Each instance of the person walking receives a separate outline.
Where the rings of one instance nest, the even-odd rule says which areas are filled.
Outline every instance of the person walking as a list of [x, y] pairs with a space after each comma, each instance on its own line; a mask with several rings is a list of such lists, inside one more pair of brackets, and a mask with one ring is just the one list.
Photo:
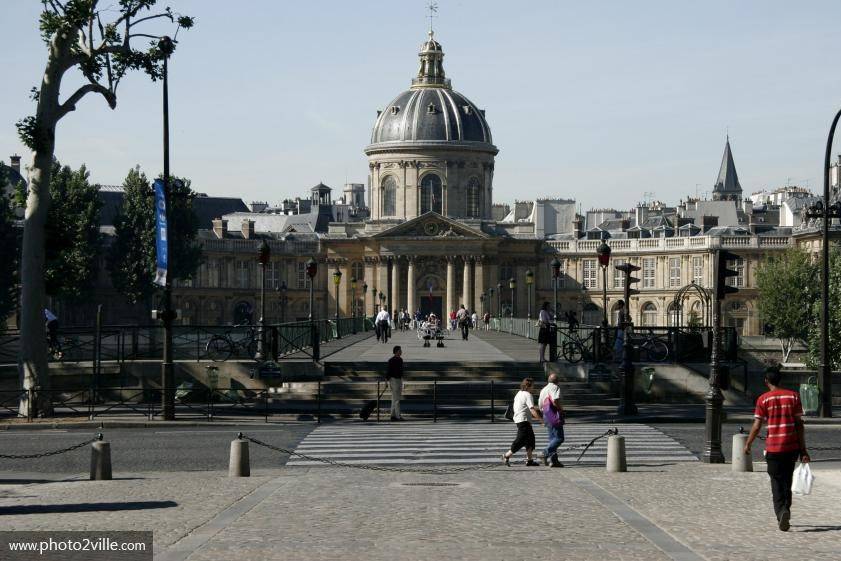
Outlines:
[[538, 326], [539, 362], [542, 363], [546, 362], [545, 355], [546, 346], [550, 344], [551, 338], [551, 332], [550, 327], [551, 321], [551, 317], [549, 313], [549, 302], [544, 302], [539, 312], [538, 319]]
[[750, 456], [752, 444], [765, 421], [768, 425], [765, 443], [765, 456], [767, 464], [767, 471], [770, 478], [773, 504], [780, 531], [788, 531], [790, 527], [792, 496], [792, 480], [796, 462], [799, 458], [801, 462], [808, 463], [810, 458], [806, 448], [802, 406], [798, 393], [780, 387], [782, 375], [779, 366], [766, 368], [765, 383], [769, 391], [758, 397], [754, 415], [755, 419], [744, 448], [744, 453]]
[[449, 313], [449, 330], [451, 331], [455, 331], [456, 327], [457, 320], [456, 319], [456, 311], [454, 310]]
[[486, 311], [483, 316], [483, 320], [484, 326], [485, 331], [489, 331], [490, 327], [490, 313]]
[[376, 318], [376, 326], [378, 338], [382, 343], [387, 343], [389, 332], [389, 326], [390, 316], [385, 307], [382, 307]]
[[400, 402], [402, 397], [403, 381], [403, 363], [401, 346], [398, 345], [393, 347], [393, 356], [388, 360], [386, 376], [387, 382], [391, 390], [391, 421], [403, 421], [400, 408]]
[[527, 459], [525, 466], [539, 466], [538, 462], [534, 461], [532, 456], [536, 445], [535, 436], [531, 423], [530, 416], [536, 419], [540, 419], [540, 412], [535, 406], [531, 392], [534, 384], [533, 379], [525, 378], [520, 385], [520, 389], [513, 400], [513, 421], [517, 427], [517, 434], [508, 451], [502, 455], [502, 460], [506, 466], [510, 466], [510, 458], [521, 449], [525, 447]]
[[45, 323], [48, 334], [49, 352], [55, 356], [60, 357], [62, 353], [62, 351], [58, 336], [59, 324], [57, 316], [47, 308], [44, 308]]
[[478, 329], [479, 325], [479, 318], [477, 312], [474, 310], [471, 316], [471, 329]]
[[543, 414], [544, 425], [546, 426], [548, 435], [548, 443], [546, 448], [542, 450], [541, 457], [544, 465], [550, 465], [554, 468], [564, 468], [557, 455], [557, 449], [565, 440], [563, 427], [565, 414], [562, 403], [560, 388], [557, 383], [558, 377], [556, 373], [551, 373], [548, 378], [548, 382], [540, 392], [538, 400], [538, 404]]
[[462, 339], [466, 341], [468, 340], [469, 330], [469, 326], [470, 316], [464, 305], [462, 304], [459, 309], [456, 315], [457, 322], [458, 326], [461, 330]]
[[614, 362], [621, 363], [623, 359], [623, 353], [625, 334], [625, 328], [626, 316], [624, 300], [620, 299], [616, 304], [617, 320], [616, 331], [616, 335], [614, 343]]

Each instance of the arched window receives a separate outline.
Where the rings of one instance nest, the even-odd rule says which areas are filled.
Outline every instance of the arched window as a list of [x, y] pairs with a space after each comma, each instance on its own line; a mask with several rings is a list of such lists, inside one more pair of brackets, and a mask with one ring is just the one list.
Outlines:
[[440, 177], [435, 174], [431, 173], [424, 176], [421, 181], [421, 214], [432, 211], [442, 214], [442, 183]]
[[384, 179], [382, 186], [383, 194], [383, 209], [382, 216], [392, 216], [396, 215], [396, 205], [397, 183], [396, 179], [392, 176], [389, 176]]
[[641, 310], [641, 324], [644, 326], [653, 326], [657, 325], [657, 308], [654, 303], [649, 302], [644, 304]]
[[481, 188], [478, 178], [472, 177], [469, 182], [467, 188], [467, 217], [477, 218], [480, 217], [480, 202], [481, 198], [480, 194]]
[[360, 284], [364, 279], [364, 264], [360, 262], [352, 263], [352, 275]]
[[667, 311], [667, 326], [677, 326], [682, 324], [682, 311], [679, 305], [677, 305], [673, 302], [668, 305]]

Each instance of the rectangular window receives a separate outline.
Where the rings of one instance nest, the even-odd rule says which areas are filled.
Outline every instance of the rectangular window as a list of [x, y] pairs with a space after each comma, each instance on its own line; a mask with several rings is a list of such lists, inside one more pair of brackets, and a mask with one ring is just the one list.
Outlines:
[[626, 264], [624, 259], [618, 259], [614, 261], [613, 286], [614, 289], [624, 289], [625, 283], [625, 273], [617, 269], [616, 267]]
[[249, 263], [246, 261], [237, 261], [236, 264], [237, 275], [238, 285], [241, 288], [250, 288], [249, 267]]
[[727, 268], [737, 271], [738, 275], [734, 277], [728, 277], [727, 282], [729, 286], [733, 286], [739, 288], [745, 288], [745, 261], [741, 258], [734, 260], [727, 261]]
[[642, 265], [642, 274], [643, 272], [642, 285], [643, 288], [655, 288], [656, 270], [656, 258], [644, 258]]
[[704, 286], [704, 278], [703, 261], [703, 257], [699, 256], [692, 257], [693, 275], [693, 280], [696, 285], [700, 286]]
[[669, 288], [677, 288], [682, 285], [681, 276], [681, 257], [673, 257], [669, 259]]
[[297, 262], [297, 288], [300, 289], [309, 288], [309, 280], [306, 274], [306, 262]]
[[504, 264], [499, 267], [500, 278], [499, 279], [505, 286], [507, 289], [507, 283], [514, 275], [514, 270], [512, 265], [508, 264]]
[[219, 261], [214, 259], [208, 260], [206, 265], [207, 275], [207, 286], [210, 288], [215, 288], [219, 287], [219, 276], [220, 272], [219, 267]]
[[266, 287], [269, 289], [278, 289], [280, 286], [280, 262], [270, 261], [266, 266]]
[[597, 288], [597, 263], [595, 259], [585, 259], [583, 262], [583, 287], [590, 289]]
[[559, 259], [560, 265], [559, 276], [557, 282], [558, 288], [563, 288], [566, 286], [567, 272], [567, 262], [563, 259]]

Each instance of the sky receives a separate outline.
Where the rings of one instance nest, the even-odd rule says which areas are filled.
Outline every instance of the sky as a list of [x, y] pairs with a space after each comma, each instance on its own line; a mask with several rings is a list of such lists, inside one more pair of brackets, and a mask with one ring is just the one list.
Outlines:
[[[495, 0], [439, 0], [434, 36], [443, 44], [445, 70], [454, 87], [486, 112], [498, 153], [494, 179], [494, 203], [552, 196], [575, 199], [585, 208], [629, 208], [648, 198], [675, 204], [682, 197], [709, 194], [716, 179], [728, 131], [740, 182], [746, 193], [795, 183], [820, 191], [826, 135], [834, 113], [841, 105], [837, 1], [687, 1], [661, 0], [575, 2], [540, 0], [518, 3]], [[306, 1], [270, 0], [173, 0], [160, 3], [196, 18], [196, 28], [179, 34], [179, 45], [170, 65], [171, 156], [173, 173], [190, 178], [197, 192], [275, 203], [288, 197], [306, 196], [310, 187], [322, 181], [340, 191], [345, 182], [367, 183], [366, 147], [377, 112], [408, 87], [417, 69], [417, 54], [429, 26], [427, 0]], [[87, 165], [93, 182], [118, 185], [135, 164], [152, 176], [162, 171], [161, 86], [136, 73], [122, 82], [115, 111], [100, 97], [88, 96], [58, 125], [56, 157], [70, 166]], [[15, 121], [35, 111], [28, 91], [40, 81], [47, 55], [37, 27], [39, 0], [0, 0], [0, 66], [4, 72], [0, 97], [0, 161], [15, 153], [30, 157], [17, 136]], [[81, 82], [74, 75], [62, 83], [65, 97]]]

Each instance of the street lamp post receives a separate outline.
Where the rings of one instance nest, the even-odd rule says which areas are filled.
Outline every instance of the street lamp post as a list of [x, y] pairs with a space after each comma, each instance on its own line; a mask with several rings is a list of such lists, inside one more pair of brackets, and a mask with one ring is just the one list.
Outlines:
[[314, 279], [317, 273], [317, 262], [311, 258], [306, 262], [306, 273], [310, 281], [309, 284], [309, 313], [308, 318], [311, 323], [314, 318], [313, 314], [314, 300], [314, 294], [313, 290], [314, 286]]
[[515, 315], [515, 298], [516, 280], [513, 276], [509, 280], [509, 287], [511, 290], [511, 309], [512, 327], [513, 331], [513, 322]]
[[341, 338], [339, 327], [340, 312], [339, 307], [339, 291], [342, 275], [341, 271], [337, 268], [333, 271], [332, 277], [335, 288], [335, 312], [336, 330], [336, 334], [337, 338]]
[[829, 355], [829, 267], [830, 263], [829, 234], [830, 222], [832, 218], [841, 218], [841, 201], [837, 201], [830, 206], [830, 164], [832, 145], [837, 124], [841, 115], [840, 109], [833, 119], [828, 136], [825, 154], [824, 169], [824, 188], [823, 199], [807, 210], [807, 218], [822, 218], [822, 237], [821, 268], [822, 272], [821, 289], [820, 359], [818, 380], [820, 393], [819, 416], [826, 418], [832, 417], [832, 370]]
[[[162, 400], [162, 416], [164, 420], [173, 420], [175, 415], [175, 404], [174, 371], [172, 334], [175, 313], [172, 308], [171, 289], [171, 275], [167, 274], [164, 289], [161, 318], [164, 330], [163, 357], [161, 372]], [[163, 176], [166, 213], [169, 214], [171, 202], [170, 191], [169, 122], [168, 89], [168, 59], [174, 50], [173, 41], [168, 37], [163, 37], [159, 43], [159, 48], [164, 55], [162, 66], [163, 110]]]
[[[609, 324], [608, 319], [607, 278], [607, 269], [610, 261], [611, 249], [603, 238], [602, 242], [597, 249], [598, 260], [602, 270], [603, 298], [603, 309], [602, 332], [601, 337], [603, 346], [607, 349], [608, 339], [608, 332]], [[597, 353], [599, 356], [601, 353]]]
[[495, 290], [492, 286], [488, 291], [489, 293], [488, 304], [489, 312], [492, 317], [494, 316], [493, 303], [493, 299]]
[[350, 282], [352, 291], [351, 319], [352, 329], [352, 333], [356, 335], [356, 328], [357, 308], [357, 304], [355, 296], [356, 292], [357, 280], [355, 276], [351, 276]]
[[364, 281], [361, 288], [362, 290], [362, 301], [363, 299], [362, 306], [362, 325], [363, 333], [367, 329], [365, 319], [367, 312], [366, 300], [368, 285]]
[[270, 247], [264, 238], [258, 249], [258, 260], [261, 270], [260, 307], [260, 314], [258, 330], [259, 330], [257, 345], [257, 350], [254, 358], [258, 361], [264, 360], [265, 356], [266, 335], [265, 332], [265, 296], [266, 274], [266, 268], [270, 259]]
[[480, 295], [480, 308], [482, 316], [484, 316], [485, 310], [485, 292], [483, 291]]
[[561, 264], [557, 257], [552, 260], [551, 264], [553, 283], [554, 300], [553, 315], [553, 320], [557, 321], [558, 313], [558, 284], [560, 276], [560, 272]]
[[527, 286], [527, 319], [531, 319], [532, 288], [534, 280], [534, 273], [529, 269], [526, 273], [525, 277]]
[[497, 315], [501, 320], [502, 316], [501, 299], [503, 289], [503, 285], [500, 281], [497, 285]]
[[287, 294], [287, 284], [284, 279], [281, 283], [280, 290], [281, 296], [280, 300], [281, 308], [281, 323], [285, 323], [286, 316]]

